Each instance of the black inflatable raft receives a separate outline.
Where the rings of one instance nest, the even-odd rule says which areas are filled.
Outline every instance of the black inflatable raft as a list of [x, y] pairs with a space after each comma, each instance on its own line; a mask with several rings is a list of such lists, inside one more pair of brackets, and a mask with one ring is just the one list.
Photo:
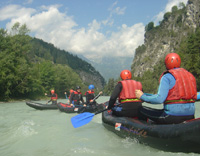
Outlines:
[[182, 123], [178, 124], [162, 125], [153, 124], [142, 121], [135, 119], [124, 117], [117, 117], [113, 115], [112, 116], [112, 112], [104, 111], [102, 114], [102, 118], [103, 124], [107, 129], [113, 132], [122, 137], [128, 137], [136, 139], [141, 143], [145, 144], [154, 148], [155, 148], [166, 151], [175, 152], [184, 152], [188, 153], [191, 152], [200, 153], [200, 118], [199, 118]]
[[96, 104], [96, 106], [89, 106], [83, 107], [83, 105], [77, 105], [74, 107], [73, 107], [68, 104], [65, 104], [60, 102], [58, 103], [57, 104], [58, 109], [62, 112], [69, 113], [76, 113], [91, 112], [89, 113], [95, 112], [101, 110], [103, 110], [104, 107], [103, 104]]
[[25, 103], [27, 104], [27, 105], [38, 110], [49, 110], [52, 109], [50, 110], [54, 109], [58, 109], [57, 105], [51, 104], [43, 104], [35, 102], [30, 101]]

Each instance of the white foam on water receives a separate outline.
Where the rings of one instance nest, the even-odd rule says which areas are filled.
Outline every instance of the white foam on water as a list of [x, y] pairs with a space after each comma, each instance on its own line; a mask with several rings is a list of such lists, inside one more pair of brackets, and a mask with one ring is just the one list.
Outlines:
[[94, 150], [84, 147], [80, 147], [76, 148], [72, 148], [71, 151], [76, 154], [94, 154], [95, 153]]
[[15, 134], [15, 136], [22, 136], [26, 137], [31, 136], [38, 133], [34, 128], [35, 124], [32, 120], [25, 120], [27, 121], [22, 121], [20, 125], [16, 131]]

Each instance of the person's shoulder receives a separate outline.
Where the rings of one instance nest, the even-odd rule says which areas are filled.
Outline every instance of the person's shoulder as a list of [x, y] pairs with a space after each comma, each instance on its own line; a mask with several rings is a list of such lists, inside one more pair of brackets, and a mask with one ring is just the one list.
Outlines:
[[175, 78], [171, 73], [167, 73], [163, 75], [162, 79], [165, 80], [175, 80]]

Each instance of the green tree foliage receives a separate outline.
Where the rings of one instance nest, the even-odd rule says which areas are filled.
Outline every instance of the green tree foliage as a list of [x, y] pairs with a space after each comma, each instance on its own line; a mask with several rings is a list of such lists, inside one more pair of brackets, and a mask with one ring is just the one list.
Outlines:
[[162, 59], [158, 65], [154, 67], [154, 70], [153, 71], [149, 71], [149, 70], [144, 73], [142, 77], [133, 77], [133, 79], [141, 82], [142, 83], [143, 91], [147, 93], [151, 93], [153, 94], [157, 93], [158, 88], [159, 84], [159, 79], [162, 73], [166, 70], [163, 61], [164, 63], [164, 59]]
[[68, 93], [69, 96], [69, 90], [71, 89], [75, 89], [75, 86], [79, 85], [79, 86], [83, 87], [81, 79], [80, 79], [78, 74], [74, 72], [73, 71], [69, 66], [65, 65], [64, 65], [59, 64], [54, 67], [56, 79], [55, 77], [55, 86], [56, 86], [55, 88], [57, 92], [57, 94], [61, 95], [61, 96], [65, 94], [63, 94], [66, 90]]
[[184, 9], [186, 7], [184, 3], [182, 2], [179, 3], [179, 8]]
[[112, 78], [108, 80], [108, 82], [104, 88], [104, 94], [109, 95], [111, 95], [113, 91], [116, 84], [115, 80]]
[[0, 89], [2, 93], [3, 97], [8, 98], [10, 97], [10, 95], [16, 96], [20, 96], [20, 95], [25, 93], [27, 89], [24, 84], [24, 80], [26, 79], [28, 68], [28, 62], [27, 57], [30, 47], [30, 37], [25, 34], [22, 35], [17, 32], [19, 30], [25, 32], [25, 27], [18, 29], [19, 25], [14, 25], [13, 29], [11, 29], [15, 32], [10, 34], [15, 34], [14, 36], [8, 35], [6, 31], [1, 30], [1, 37], [0, 37], [3, 42], [4, 43], [0, 45], [0, 62], [1, 74], [0, 72], [1, 80], [1, 85], [2, 89]]
[[171, 12], [168, 12], [164, 14], [164, 21], [168, 21], [169, 17], [171, 16]]
[[[45, 42], [41, 40], [35, 38], [31, 40], [32, 47], [31, 54], [33, 57], [32, 56], [33, 61], [38, 59], [39, 58], [46, 59], [44, 60], [49, 60], [56, 64], [61, 64], [70, 66], [72, 69], [78, 73], [80, 71], [84, 71], [93, 75], [100, 77], [102, 85], [106, 84], [104, 79], [100, 74], [92, 65], [85, 61], [81, 59], [77, 56], [63, 50], [58, 49], [56, 48], [51, 44]], [[35, 57], [36, 56], [38, 57]]]
[[[29, 31], [25, 25], [21, 26], [18, 22], [12, 27], [12, 31], [8, 33], [8, 32], [3, 29], [0, 29], [0, 79], [0, 100], [21, 99], [38, 99], [44, 97], [44, 93], [54, 89], [57, 91], [59, 97], [64, 96], [64, 91], [68, 91], [78, 85], [85, 87], [78, 75], [73, 69], [69, 67], [68, 63], [68, 59], [66, 61], [60, 57], [67, 58], [64, 52], [58, 58], [59, 52], [54, 49], [49, 49], [48, 44], [45, 46], [41, 46], [38, 42], [32, 43], [33, 39], [27, 34]], [[86, 63], [82, 61], [80, 64], [81, 68], [86, 70]], [[80, 60], [72, 59], [77, 62]]]
[[182, 62], [182, 67], [183, 67], [189, 71], [196, 77], [197, 83], [197, 88], [199, 91], [200, 87], [200, 78], [199, 80], [200, 72], [200, 29], [198, 28], [195, 33], [192, 33], [187, 39], [182, 42], [180, 46], [176, 51], [181, 56]]
[[152, 22], [148, 23], [148, 24], [145, 28], [145, 30], [146, 32], [152, 30], [154, 27], [154, 22]]
[[178, 7], [177, 6], [173, 6], [171, 10], [173, 12], [171, 13], [176, 13], [178, 11]]

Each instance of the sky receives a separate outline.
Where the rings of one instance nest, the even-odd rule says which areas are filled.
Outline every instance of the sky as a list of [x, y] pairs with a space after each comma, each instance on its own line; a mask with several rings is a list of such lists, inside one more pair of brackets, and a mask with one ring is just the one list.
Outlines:
[[18, 21], [21, 25], [24, 24], [31, 30], [30, 35], [37, 38], [41, 39], [46, 42], [54, 44], [58, 49], [65, 50], [76, 55], [82, 55], [87, 58], [93, 60], [106, 56], [111, 57], [113, 56], [118, 57], [134, 57], [135, 51], [136, 48], [144, 43], [145, 26], [150, 22], [154, 22], [156, 26], [163, 18], [164, 13], [171, 11], [172, 6], [177, 5], [178, 7], [180, 2], [187, 4], [187, 0], [0, 0], [0, 28], [3, 28], [9, 31], [13, 25]]

